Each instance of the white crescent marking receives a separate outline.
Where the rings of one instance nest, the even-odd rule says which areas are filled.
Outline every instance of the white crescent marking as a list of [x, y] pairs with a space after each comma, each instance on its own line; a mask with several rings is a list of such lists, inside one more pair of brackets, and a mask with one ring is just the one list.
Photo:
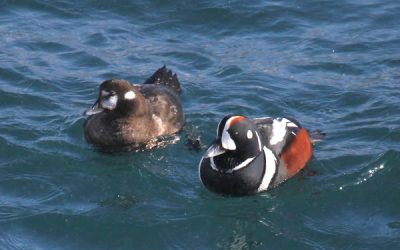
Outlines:
[[222, 136], [221, 140], [223, 148], [230, 150], [234, 150], [236, 149], [236, 145], [232, 138], [231, 137], [227, 130], [230, 128], [230, 124], [232, 121], [234, 119], [240, 116], [234, 116], [230, 118], [226, 121], [222, 134]]
[[231, 138], [229, 133], [227, 132], [229, 131], [224, 130], [222, 134], [221, 143], [223, 148], [229, 150], [234, 150], [236, 149], [236, 145], [232, 138]]
[[265, 160], [265, 172], [261, 183], [258, 189], [258, 193], [259, 192], [267, 190], [274, 175], [276, 171], [276, 162], [277, 164], [276, 158], [272, 151], [266, 147], [264, 145], [263, 152], [264, 150]]
[[231, 173], [233, 172], [241, 169], [247, 166], [249, 166], [247, 165], [255, 159], [255, 157], [251, 157], [253, 158], [249, 158], [244, 161], [237, 166], [232, 169], [226, 172]]

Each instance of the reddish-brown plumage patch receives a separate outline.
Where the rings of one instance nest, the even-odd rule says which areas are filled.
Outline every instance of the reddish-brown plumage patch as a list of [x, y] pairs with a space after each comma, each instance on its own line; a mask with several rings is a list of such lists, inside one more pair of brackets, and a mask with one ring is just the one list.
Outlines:
[[288, 170], [288, 178], [294, 175], [303, 168], [304, 168], [308, 161], [311, 159], [313, 151], [311, 142], [310, 137], [306, 129], [302, 128], [297, 134], [296, 138], [285, 148], [281, 155], [281, 159], [285, 162]]
[[229, 128], [230, 127], [241, 121], [246, 119], [246, 117], [242, 116], [236, 116], [234, 117], [233, 117], [229, 124]]

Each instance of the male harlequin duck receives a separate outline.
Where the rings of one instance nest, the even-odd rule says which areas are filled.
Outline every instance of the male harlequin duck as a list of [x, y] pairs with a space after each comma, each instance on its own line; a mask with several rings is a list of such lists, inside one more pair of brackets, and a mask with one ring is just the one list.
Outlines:
[[223, 118], [218, 125], [216, 141], [211, 145], [201, 160], [199, 167], [199, 172], [202, 183], [211, 191], [224, 195], [241, 195], [252, 194], [260, 192], [276, 186], [291, 177], [304, 168], [307, 163], [311, 158], [313, 153], [313, 149], [311, 139], [309, 133], [296, 120], [285, 118], [259, 118], [252, 120], [244, 116], [236, 116], [230, 115]]
[[165, 135], [176, 133], [182, 128], [185, 122], [185, 116], [181, 105], [179, 96], [181, 92], [180, 84], [176, 75], [174, 74], [164, 66], [156, 71], [154, 74], [141, 85], [132, 84], [125, 80], [120, 80], [114, 79], [105, 81], [100, 85], [98, 98], [92, 108], [85, 112], [87, 116], [84, 126], [84, 133], [87, 141], [98, 146], [120, 146], [129, 145], [144, 146], [152, 139]]

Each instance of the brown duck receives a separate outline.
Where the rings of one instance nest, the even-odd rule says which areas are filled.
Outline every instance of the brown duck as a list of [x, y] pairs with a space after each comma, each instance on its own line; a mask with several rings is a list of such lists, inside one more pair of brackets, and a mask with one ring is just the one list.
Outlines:
[[84, 127], [84, 132], [86, 140], [90, 143], [99, 146], [122, 146], [129, 145], [144, 146], [153, 139], [165, 135], [176, 133], [182, 128], [185, 122], [185, 117], [179, 97], [181, 92], [180, 84], [176, 75], [174, 74], [164, 66], [156, 71], [153, 75], [142, 84], [132, 84], [125, 80], [114, 79], [105, 81], [100, 85], [98, 98], [94, 105], [85, 114], [87, 117]]

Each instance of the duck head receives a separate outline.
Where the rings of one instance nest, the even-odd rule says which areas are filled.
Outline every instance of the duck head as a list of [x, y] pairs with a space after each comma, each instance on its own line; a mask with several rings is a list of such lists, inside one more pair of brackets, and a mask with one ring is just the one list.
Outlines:
[[144, 105], [140, 105], [144, 102], [144, 98], [137, 87], [133, 86], [132, 84], [125, 80], [114, 79], [105, 81], [100, 85], [99, 90], [99, 94], [97, 99], [93, 106], [85, 112], [85, 116], [89, 116], [104, 112], [118, 116], [124, 116], [132, 114], [139, 114], [144, 111]]
[[216, 139], [206, 152], [204, 157], [208, 158], [226, 155], [230, 157], [235, 157], [241, 159], [247, 159], [255, 157], [262, 151], [262, 145], [260, 136], [256, 126], [249, 118], [239, 115], [227, 115], [218, 124]]

